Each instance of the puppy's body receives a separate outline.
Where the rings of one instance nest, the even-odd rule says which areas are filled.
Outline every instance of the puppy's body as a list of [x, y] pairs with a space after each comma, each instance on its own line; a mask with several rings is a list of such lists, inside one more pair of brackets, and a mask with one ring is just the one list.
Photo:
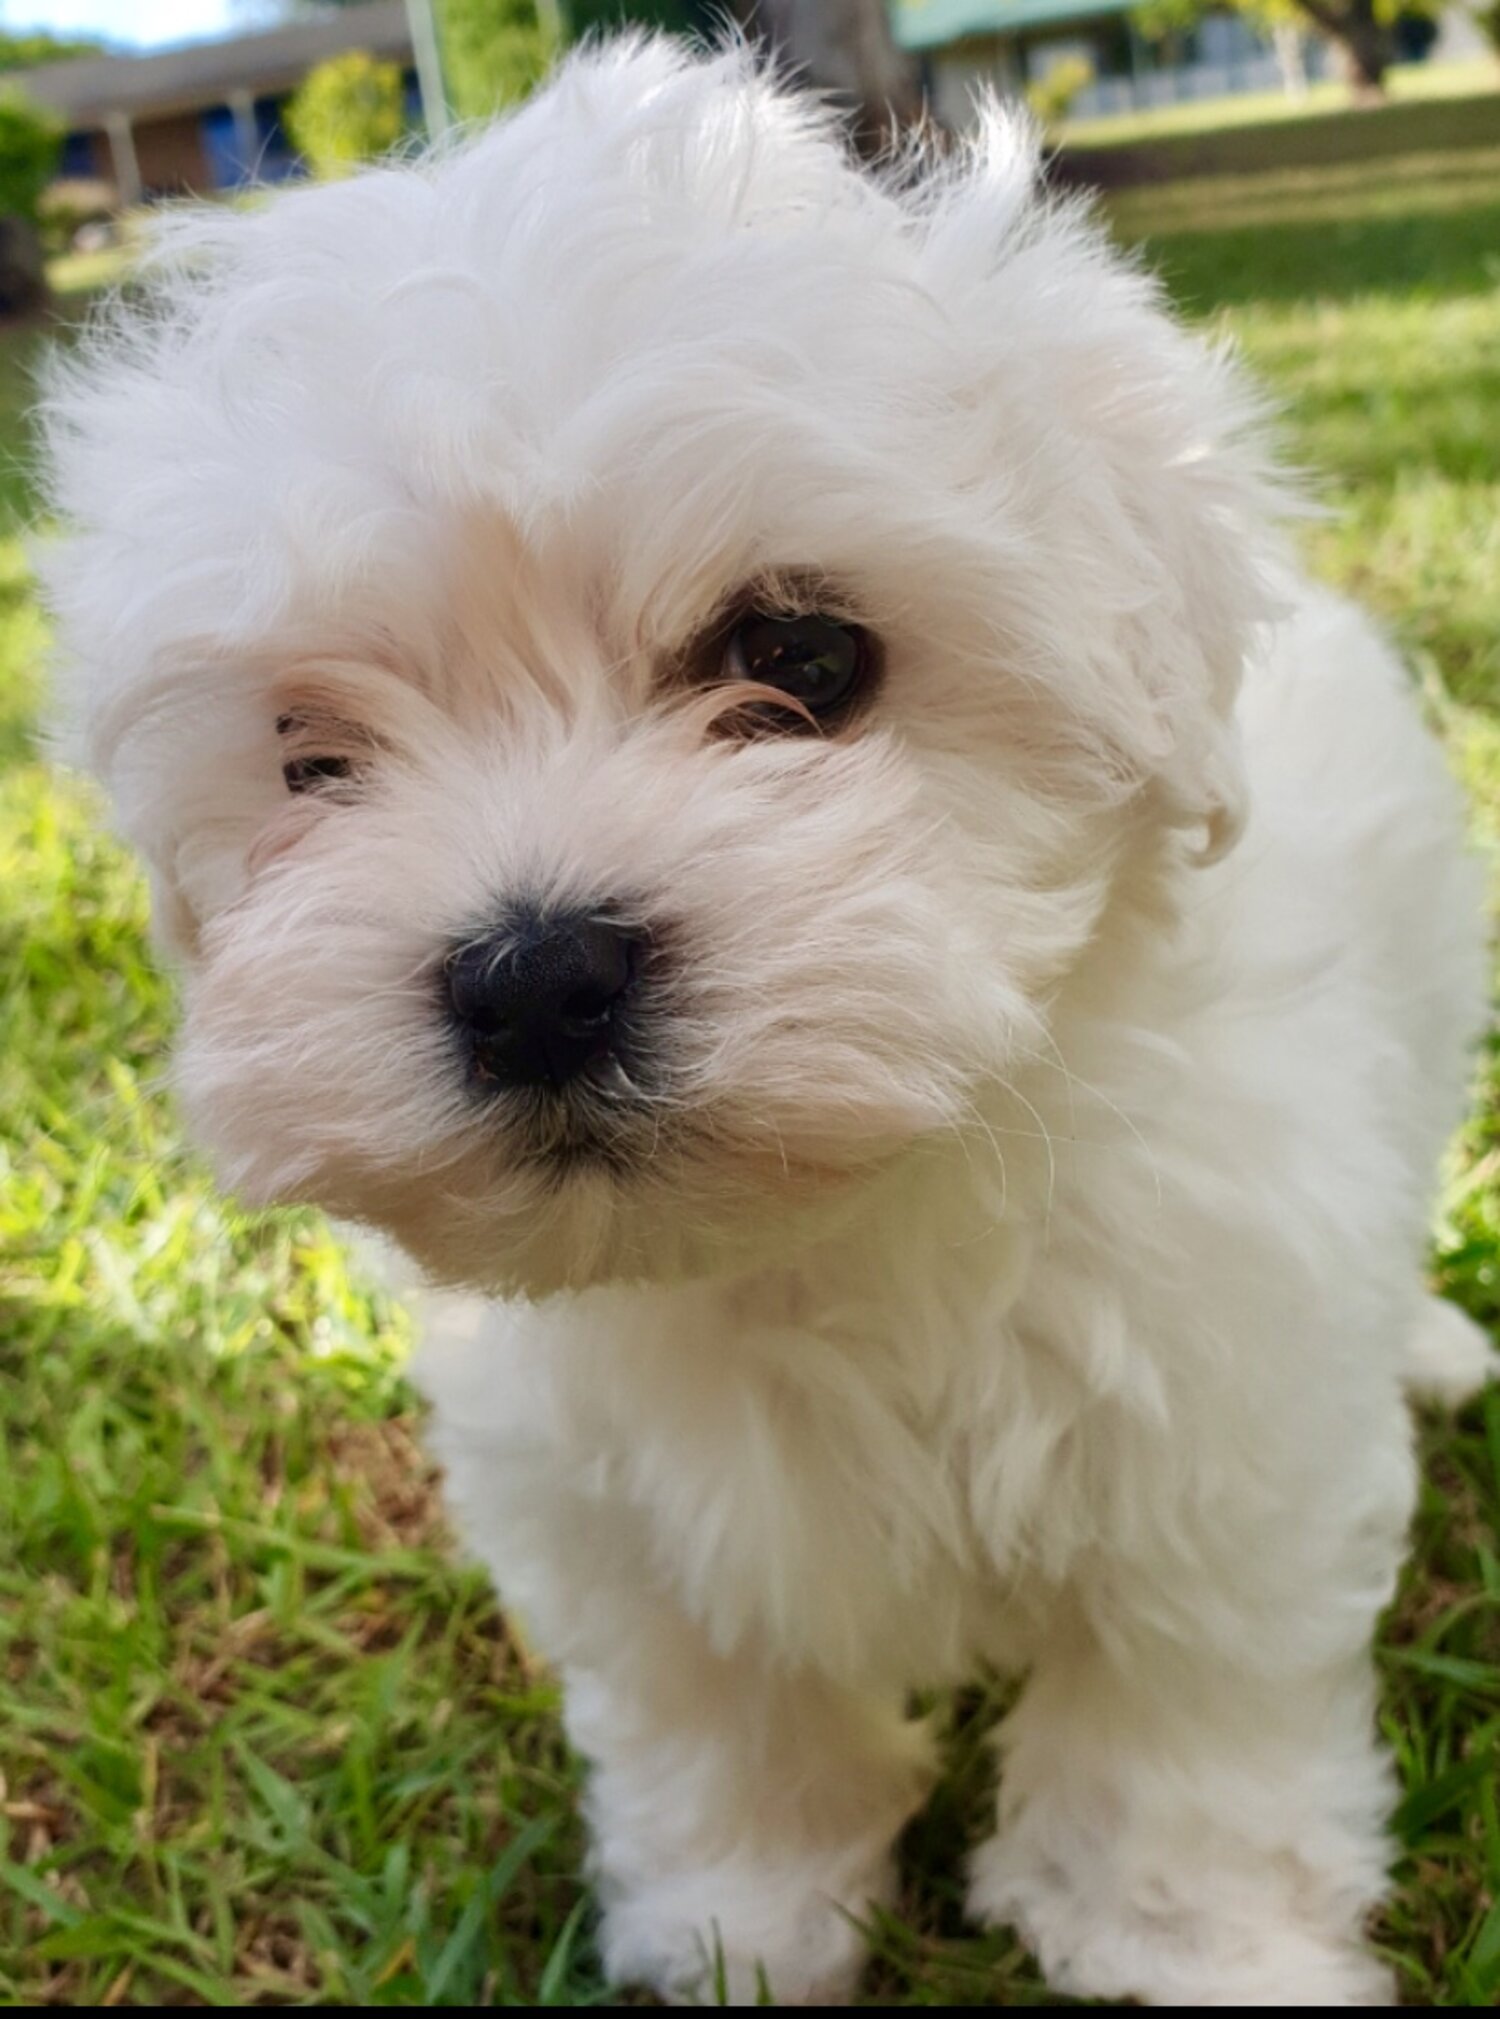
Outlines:
[[900, 1716], [905, 1691], [964, 1679], [983, 1661], [1033, 1676], [1007, 1731], [1000, 1835], [977, 1856], [971, 1902], [980, 1918], [1020, 1923], [1060, 1990], [1170, 2002], [1378, 2002], [1389, 1985], [1358, 1948], [1359, 1920], [1383, 1889], [1391, 1780], [1374, 1735], [1369, 1638], [1401, 1553], [1415, 1485], [1405, 1386], [1422, 1341], [1445, 1327], [1420, 1286], [1427, 1178], [1457, 1114], [1480, 993], [1474, 877], [1459, 853], [1455, 793], [1418, 724], [1404, 674], [1352, 609], [1309, 593], [1248, 679], [1242, 705], [1254, 814], [1238, 852], [1193, 878], [1180, 923], [1165, 943], [1143, 922], [1161, 893], [1124, 890], [1058, 1007], [1054, 1043], [1016, 1083], [1020, 1128], [1003, 1133], [1005, 1212], [975, 1189], [972, 1148], [945, 1144], [875, 1187], [836, 1234], [778, 1268], [662, 1290], [604, 1289], [535, 1309], [496, 1306], [478, 1338], [431, 1346], [419, 1365], [460, 1526], [568, 1676], [571, 1728], [597, 1770], [591, 1799], [612, 1969], [669, 1988], [701, 1987], [716, 1930], [736, 1989], [753, 1992], [757, 1960], [787, 1998], [847, 1990], [861, 1945], [846, 1916], [887, 1893], [891, 1838], [927, 1786], [919, 1736]]
[[[1299, 586], [1277, 543], [1245, 398], [1075, 214], [1037, 205], [1026, 159], [999, 125], [973, 157], [894, 188], [858, 176], [825, 126], [747, 67], [632, 46], [590, 59], [470, 152], [183, 231], [160, 317], [107, 340], [53, 402], [58, 496], [77, 533], [50, 571], [88, 734], [189, 972], [181, 1091], [227, 1179], [253, 1198], [305, 1197], [390, 1230], [437, 1276], [500, 1296], [477, 1335], [424, 1361], [459, 1523], [565, 1676], [570, 1727], [586, 1756], [610, 1969], [676, 1994], [768, 1981], [783, 1999], [844, 1990], [928, 1763], [904, 1695], [990, 1662], [1031, 1675], [1007, 1730], [999, 1831], [974, 1864], [975, 1912], [1022, 1926], [1059, 1989], [1160, 1999], [1354, 2001], [1382, 1993], [1359, 1926], [1383, 1884], [1388, 1777], [1373, 1737], [1369, 1635], [1398, 1565], [1413, 1483], [1403, 1375], [1439, 1382], [1473, 1347], [1421, 1291], [1424, 1205], [1482, 998], [1477, 903], [1450, 788], [1391, 657], [1352, 611]], [[533, 1021], [562, 964], [593, 963], [554, 1029]]]

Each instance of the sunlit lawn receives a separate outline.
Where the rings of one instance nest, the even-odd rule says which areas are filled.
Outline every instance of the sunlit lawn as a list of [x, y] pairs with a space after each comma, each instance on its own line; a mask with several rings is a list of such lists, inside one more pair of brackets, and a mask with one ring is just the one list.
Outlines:
[[[98, 833], [89, 797], [46, 767], [32, 743], [43, 639], [18, 542], [0, 553], [0, 1509], [0, 2002], [578, 2002], [599, 1996], [552, 1686], [508, 1639], [481, 1578], [447, 1553], [402, 1376], [400, 1318], [349, 1280], [335, 1247], [310, 1216], [245, 1225], [216, 1200], [157, 1090], [171, 1023], [170, 994], [144, 952], [144, 899], [134, 872]], [[1371, 600], [1405, 642], [1474, 793], [1478, 828], [1500, 828], [1500, 155], [1403, 164], [1399, 177], [1307, 176], [1144, 192], [1116, 206], [1126, 236], [1145, 237], [1190, 311], [1233, 332], [1285, 402], [1290, 452], [1325, 471], [1330, 518], [1308, 538], [1316, 566]], [[1430, 1427], [1418, 1560], [1385, 1638], [1386, 1722], [1405, 1774], [1399, 1894], [1381, 1930], [1414, 2002], [1491, 2006], [1500, 2000], [1500, 1396], [1451, 1427]], [[1044, 1996], [1014, 1943], [965, 1931], [959, 1916], [961, 1844], [984, 1808], [983, 1691], [951, 1710], [949, 1780], [911, 1838], [903, 1919], [882, 1926], [872, 1994], [883, 2002], [1036, 2002]], [[1450, 1188], [1437, 1265], [1442, 1282], [1487, 1319], [1500, 1319], [1500, 1107], [1488, 1093]], [[12, 515], [25, 510], [19, 343], [0, 355], [0, 494]]]
[[[1349, 109], [1350, 89], [1341, 79], [1333, 77], [1311, 84], [1305, 92], [1295, 97], [1280, 89], [1261, 92], [1241, 92], [1065, 122], [1062, 131], [1068, 143], [1083, 145], [1114, 145], [1254, 123], [1281, 123]], [[1406, 103], [1469, 97], [1473, 94], [1500, 90], [1500, 58], [1481, 56], [1460, 61], [1408, 63], [1393, 67], [1386, 75], [1386, 89], [1393, 102]]]

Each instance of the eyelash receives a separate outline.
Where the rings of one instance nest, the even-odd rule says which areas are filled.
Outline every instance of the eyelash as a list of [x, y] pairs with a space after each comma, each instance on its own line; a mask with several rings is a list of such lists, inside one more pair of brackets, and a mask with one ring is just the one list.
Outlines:
[[803, 581], [800, 592], [794, 580], [788, 593], [768, 584], [745, 591], [702, 636], [683, 661], [682, 676], [706, 692], [743, 686], [776, 692], [747, 696], [721, 719], [721, 733], [823, 735], [837, 731], [863, 710], [878, 686], [885, 663], [880, 637], [838, 608], [819, 607], [815, 583]]
[[288, 790], [294, 794], [315, 790], [320, 784], [349, 778], [353, 772], [348, 759], [337, 757], [310, 757], [291, 760], [283, 765], [282, 774]]
[[[298, 796], [354, 779], [355, 773], [353, 761], [347, 756], [318, 751], [316, 738], [308, 721], [295, 715], [283, 714], [276, 719], [277, 734], [284, 739], [294, 738], [312, 745], [306, 754], [299, 753], [285, 758], [281, 766], [283, 780], [289, 795]], [[330, 737], [339, 734], [335, 726], [329, 725]]]

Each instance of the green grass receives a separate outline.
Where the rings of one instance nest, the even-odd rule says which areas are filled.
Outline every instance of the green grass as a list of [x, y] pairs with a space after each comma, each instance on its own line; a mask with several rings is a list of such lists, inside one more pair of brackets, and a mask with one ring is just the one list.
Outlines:
[[[1182, 134], [1197, 134], [1256, 124], [1279, 124], [1352, 109], [1349, 87], [1338, 79], [1313, 83], [1303, 96], [1294, 98], [1282, 90], [1231, 94], [1135, 111], [1064, 121], [1060, 130], [1064, 143], [1091, 146], [1124, 145]], [[1461, 98], [1500, 89], [1500, 61], [1486, 56], [1462, 61], [1413, 63], [1393, 67], [1386, 76], [1387, 95], [1397, 104]]]
[[1359, 163], [1372, 185], [1397, 185], [1407, 173], [1406, 156], [1453, 154], [1500, 146], [1500, 62], [1472, 67], [1464, 95], [1397, 93], [1379, 105], [1360, 107], [1314, 99], [1302, 105], [1284, 99], [1226, 98], [1129, 120], [1080, 124], [1062, 131], [1062, 162], [1082, 181], [1108, 189], [1221, 175], [1258, 176], [1281, 169], [1330, 169]]
[[[402, 1373], [401, 1316], [353, 1280], [315, 1217], [237, 1218], [182, 1149], [161, 1084], [171, 1027], [170, 994], [144, 951], [144, 898], [134, 871], [99, 831], [90, 795], [47, 769], [32, 744], [44, 640], [17, 540], [0, 548], [0, 1535], [0, 2002], [586, 2002], [602, 1996], [576, 1869], [581, 1844], [552, 1686], [504, 1626], [481, 1578], [449, 1554]], [[1412, 162], [1377, 178], [1338, 171], [1137, 192], [1115, 206], [1121, 235], [1144, 240], [1190, 313], [1234, 334], [1284, 403], [1290, 453], [1323, 471], [1331, 517], [1308, 534], [1314, 565], [1372, 601], [1409, 648], [1473, 795], [1478, 832], [1500, 840], [1500, 151]], [[1413, 1563], [1383, 1637], [1384, 1721], [1404, 1775], [1397, 1895], [1378, 1932], [1413, 2002], [1494, 2007], [1500, 1986], [1500, 1393], [1453, 1423], [1424, 1426], [1425, 1486]], [[1033, 1968], [1008, 1936], [975, 1937], [960, 1917], [962, 1851], [984, 1818], [995, 1693], [979, 1688], [944, 1708], [948, 1776], [908, 1840], [901, 1914], [880, 1925], [869, 1996], [882, 2003], [1047, 2003]], [[1456, 1155], [1434, 1260], [1438, 1281], [1486, 1320], [1500, 1324], [1500, 1064]], [[0, 358], [0, 512], [24, 510], [22, 343]]]

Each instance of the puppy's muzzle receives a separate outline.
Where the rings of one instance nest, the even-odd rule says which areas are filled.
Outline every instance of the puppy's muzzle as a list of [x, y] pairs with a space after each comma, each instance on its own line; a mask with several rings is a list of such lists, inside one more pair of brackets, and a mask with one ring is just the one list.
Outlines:
[[447, 1008], [480, 1078], [502, 1089], [562, 1089], [591, 1069], [621, 1063], [627, 1017], [645, 945], [641, 933], [597, 913], [541, 913], [530, 911], [513, 914], [499, 927], [452, 950], [442, 970]]

